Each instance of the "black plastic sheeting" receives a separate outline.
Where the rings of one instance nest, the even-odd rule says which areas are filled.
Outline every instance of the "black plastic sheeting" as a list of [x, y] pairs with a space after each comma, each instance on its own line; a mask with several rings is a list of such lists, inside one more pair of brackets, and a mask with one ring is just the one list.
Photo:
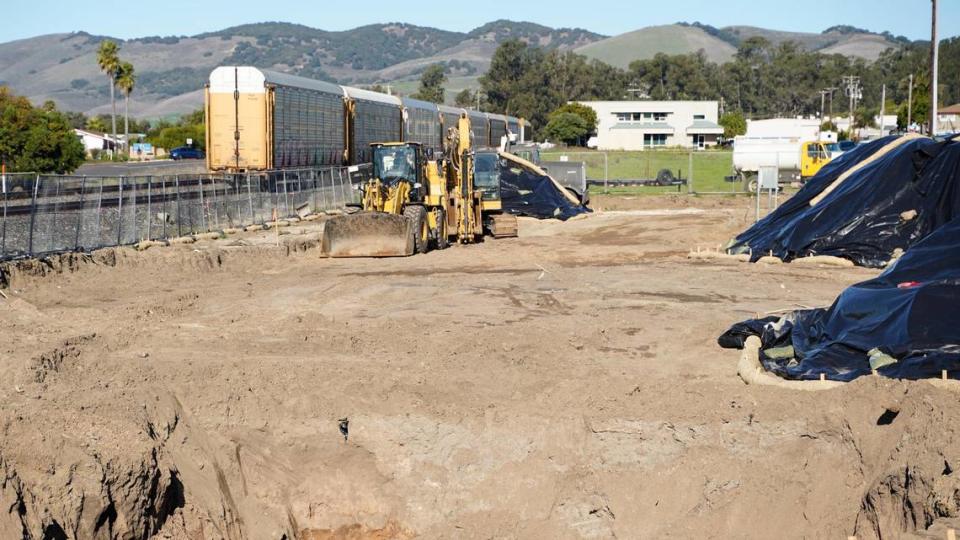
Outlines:
[[729, 348], [741, 348], [747, 336], [756, 334], [762, 340], [761, 362], [767, 370], [789, 379], [818, 379], [822, 372], [831, 380], [848, 381], [871, 372], [874, 367], [879, 374], [894, 378], [910, 379], [939, 378], [944, 369], [952, 379], [960, 378], [960, 217], [945, 225], [914, 246], [893, 265], [878, 277], [852, 286], [843, 291], [830, 308], [797, 311], [781, 319], [772, 318], [745, 321], [734, 326], [718, 339], [720, 345]]
[[[854, 173], [812, 208], [809, 203], [844, 172], [872, 155], [896, 137], [887, 137], [860, 146], [829, 163], [796, 194], [776, 210], [737, 237], [728, 249], [730, 253], [751, 253], [753, 261], [770, 253], [786, 261], [810, 255], [828, 255], [846, 258], [861, 266], [883, 267], [897, 249], [906, 250], [960, 213], [960, 143], [922, 138], [907, 142]], [[904, 212], [916, 211], [915, 219], [904, 219]]]
[[591, 212], [586, 206], [571, 202], [549, 177], [538, 174], [519, 165], [505, 160], [501, 160], [499, 169], [502, 205], [504, 211], [512, 214], [543, 219], [553, 218], [565, 220], [580, 214]]

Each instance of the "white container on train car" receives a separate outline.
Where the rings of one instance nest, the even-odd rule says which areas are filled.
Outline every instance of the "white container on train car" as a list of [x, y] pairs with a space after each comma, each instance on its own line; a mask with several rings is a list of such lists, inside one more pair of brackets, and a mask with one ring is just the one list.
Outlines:
[[334, 166], [342, 165], [345, 142], [343, 115], [344, 91], [335, 84], [247, 66], [219, 66], [211, 72], [205, 94], [207, 166], [212, 170], [265, 170], [279, 168]]

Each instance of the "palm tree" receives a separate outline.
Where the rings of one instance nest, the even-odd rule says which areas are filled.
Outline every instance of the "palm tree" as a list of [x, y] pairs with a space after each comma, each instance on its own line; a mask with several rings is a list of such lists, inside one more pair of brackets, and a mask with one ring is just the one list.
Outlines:
[[112, 126], [113, 144], [116, 145], [116, 119], [115, 86], [118, 68], [120, 63], [118, 55], [118, 45], [114, 42], [109, 40], [105, 40], [100, 43], [97, 55], [97, 60], [99, 68], [108, 76], [110, 83], [110, 96], [112, 109], [111, 122]]
[[129, 157], [129, 98], [135, 86], [136, 78], [133, 65], [128, 62], [122, 62], [119, 67], [117, 74], [116, 86], [123, 92], [125, 100], [124, 107], [124, 144], [126, 153]]

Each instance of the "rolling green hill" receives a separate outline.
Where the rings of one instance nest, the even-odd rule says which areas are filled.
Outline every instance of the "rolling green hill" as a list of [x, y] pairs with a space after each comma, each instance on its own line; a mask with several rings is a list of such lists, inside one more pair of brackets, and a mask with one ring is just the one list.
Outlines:
[[754, 37], [761, 37], [775, 44], [791, 41], [810, 51], [820, 51], [826, 54], [837, 54], [864, 58], [871, 61], [875, 60], [888, 48], [895, 47], [904, 42], [904, 38], [885, 33], [880, 34], [849, 26], [836, 26], [819, 33], [790, 32], [747, 26], [731, 26], [718, 28], [698, 23], [678, 23], [674, 25], [651, 26], [591, 43], [575, 50], [579, 53], [624, 68], [635, 60], [652, 58], [656, 53], [677, 54], [688, 54], [702, 50], [711, 61], [721, 63], [727, 61], [735, 54], [737, 46], [745, 40]]
[[692, 53], [702, 49], [711, 61], [721, 63], [728, 61], [736, 53], [736, 48], [729, 43], [709, 34], [701, 28], [693, 26], [684, 26], [680, 24], [648, 27], [602, 40], [577, 48], [576, 52], [625, 69], [634, 60], [652, 58], [656, 53], [677, 54]]

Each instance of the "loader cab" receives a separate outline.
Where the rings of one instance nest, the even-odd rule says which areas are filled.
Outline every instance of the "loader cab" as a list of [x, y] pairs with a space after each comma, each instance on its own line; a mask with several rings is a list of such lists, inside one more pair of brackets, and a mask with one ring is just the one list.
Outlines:
[[413, 198], [418, 200], [422, 198], [423, 188], [422, 172], [423, 162], [422, 149], [420, 143], [376, 143], [371, 145], [373, 168], [373, 177], [380, 180], [385, 186], [392, 187], [401, 182], [407, 182], [411, 184]]

